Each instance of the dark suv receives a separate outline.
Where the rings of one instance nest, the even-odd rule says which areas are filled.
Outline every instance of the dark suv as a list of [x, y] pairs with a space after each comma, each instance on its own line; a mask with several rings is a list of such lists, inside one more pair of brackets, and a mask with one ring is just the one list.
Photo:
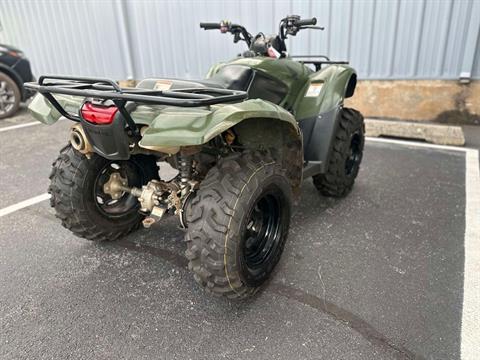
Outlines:
[[23, 52], [10, 46], [0, 44], [0, 119], [2, 119], [13, 115], [18, 110], [20, 102], [24, 101], [30, 97], [32, 93], [26, 90], [23, 85], [26, 82], [34, 81], [29, 62], [24, 56]]

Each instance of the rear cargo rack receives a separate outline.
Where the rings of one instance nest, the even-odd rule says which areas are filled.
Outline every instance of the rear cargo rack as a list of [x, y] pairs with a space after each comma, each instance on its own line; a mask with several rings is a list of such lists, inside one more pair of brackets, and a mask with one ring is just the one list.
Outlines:
[[206, 106], [243, 100], [247, 98], [247, 93], [243, 91], [207, 87], [203, 88], [189, 88], [163, 91], [151, 89], [131, 88], [122, 88], [112, 80], [99, 78], [60, 76], [40, 76], [38, 82], [30, 82], [25, 84], [26, 88], [37, 91], [44, 96], [59, 111], [62, 116], [74, 121], [80, 121], [80, 115], [71, 113], [65, 110], [52, 94], [60, 94], [78, 96], [86, 98], [112, 100], [126, 120], [130, 128], [136, 132], [135, 125], [128, 112], [125, 108], [125, 104], [129, 101], [137, 103], [156, 105], [164, 105], [184, 107], [195, 107]]

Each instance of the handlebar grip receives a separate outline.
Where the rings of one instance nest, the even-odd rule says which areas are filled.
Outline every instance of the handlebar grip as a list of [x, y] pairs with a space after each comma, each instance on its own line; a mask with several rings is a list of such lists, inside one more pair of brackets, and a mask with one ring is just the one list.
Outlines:
[[213, 23], [201, 22], [200, 25], [200, 27], [206, 30], [220, 29], [221, 28], [221, 24], [219, 23]]
[[315, 17], [310, 19], [303, 19], [295, 21], [295, 25], [298, 26], [303, 26], [316, 25], [317, 21], [318, 20]]

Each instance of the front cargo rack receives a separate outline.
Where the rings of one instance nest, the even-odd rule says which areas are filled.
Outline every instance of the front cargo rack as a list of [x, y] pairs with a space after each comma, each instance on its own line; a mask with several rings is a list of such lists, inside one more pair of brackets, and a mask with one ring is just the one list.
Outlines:
[[350, 63], [347, 61], [334, 61], [330, 60], [330, 58], [324, 55], [293, 55], [295, 56], [291, 56], [291, 58], [303, 64], [310, 64], [314, 65], [315, 69], [315, 71], [317, 71], [321, 70], [323, 65], [327, 65], [340, 64], [347, 65]]
[[247, 98], [247, 93], [243, 91], [207, 87], [203, 88], [190, 88], [171, 90], [163, 90], [132, 88], [122, 88], [116, 83], [109, 79], [82, 77], [60, 76], [40, 76], [37, 82], [30, 82], [25, 84], [26, 89], [37, 91], [44, 96], [59, 112], [63, 116], [74, 121], [80, 121], [80, 115], [71, 113], [65, 110], [52, 94], [60, 94], [76, 96], [87, 98], [110, 100], [117, 106], [120, 112], [125, 118], [130, 128], [135, 128], [134, 123], [124, 105], [129, 101], [137, 103], [156, 105], [164, 105], [184, 107], [198, 107], [244, 100]]

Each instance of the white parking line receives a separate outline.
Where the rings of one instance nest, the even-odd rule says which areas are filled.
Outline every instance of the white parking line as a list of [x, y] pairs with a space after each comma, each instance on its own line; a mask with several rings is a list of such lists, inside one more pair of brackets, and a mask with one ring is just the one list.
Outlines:
[[10, 214], [16, 211], [24, 208], [38, 203], [48, 199], [50, 198], [50, 194], [46, 193], [40, 195], [9, 206], [0, 210], [0, 217]]
[[32, 122], [21, 124], [5, 127], [0, 128], [0, 132], [3, 132], [17, 129], [27, 127], [38, 125], [43, 123], [36, 121], [34, 122]]
[[390, 143], [409, 146], [445, 150], [461, 151], [465, 153], [465, 197], [466, 201], [465, 210], [464, 261], [464, 288], [462, 314], [461, 335], [461, 360], [478, 359], [478, 344], [480, 344], [480, 233], [480, 176], [479, 151], [475, 149], [431, 144], [418, 142], [380, 138], [367, 138], [368, 141], [375, 142]]
[[366, 141], [372, 142], [389, 143], [408, 146], [427, 148], [442, 150], [448, 150], [466, 152], [470, 150], [476, 151], [477, 150], [468, 148], [444, 145], [440, 145], [413, 141], [384, 138], [366, 137]]
[[478, 354], [480, 339], [480, 230], [480, 176], [479, 151], [475, 149], [431, 144], [418, 142], [380, 138], [367, 138], [368, 141], [375, 142], [390, 143], [409, 146], [445, 150], [461, 151], [465, 153], [465, 197], [466, 201], [465, 210], [464, 261], [464, 288], [462, 314], [461, 335], [461, 360], [479, 359]]
[[471, 150], [466, 152], [466, 173], [465, 171], [466, 183], [465, 187], [466, 195], [465, 228], [465, 245], [464, 286], [464, 290], [462, 314], [461, 347], [461, 358], [467, 360], [479, 358], [480, 330], [480, 225], [480, 182], [479, 151], [469, 149]]

